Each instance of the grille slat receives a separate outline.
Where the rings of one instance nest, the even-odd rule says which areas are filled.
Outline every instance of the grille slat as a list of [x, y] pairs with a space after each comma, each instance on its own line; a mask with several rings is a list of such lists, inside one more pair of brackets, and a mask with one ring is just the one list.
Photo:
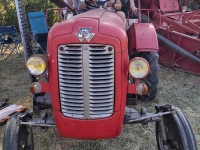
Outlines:
[[106, 110], [102, 110], [100, 111], [92, 111], [91, 114], [92, 115], [95, 117], [96, 116], [106, 115], [108, 117], [110, 115], [107, 115], [113, 112], [113, 110], [108, 110], [104, 111]]
[[97, 104], [99, 103], [93, 103], [95, 104], [91, 103], [90, 106], [94, 108], [97, 107], [109, 107], [113, 105], [110, 103], [101, 103]]
[[102, 92], [96, 91], [98, 92], [94, 91], [96, 92], [90, 92], [91, 97], [92, 96], [93, 96], [97, 95], [95, 96], [107, 95], [111, 95], [112, 93], [112, 91], [106, 92], [107, 91]]
[[102, 76], [92, 76], [91, 74], [90, 78], [91, 80], [94, 79], [99, 79], [97, 80], [106, 79], [112, 79], [113, 76], [111, 75], [104, 76], [106, 75]]
[[99, 64], [104, 63], [110, 63], [110, 60], [109, 59], [105, 60], [107, 59], [101, 60], [102, 59], [98, 59], [94, 60], [90, 60], [90, 63], [96, 64], [99, 63]]
[[85, 104], [76, 103], [72, 102], [74, 103], [62, 103], [62, 105], [68, 107], [68, 106], [71, 107], [83, 107], [84, 105]]
[[[62, 109], [63, 113], [68, 114], [70, 114], [69, 116], [73, 115], [71, 114], [76, 115], [75, 114], [83, 115], [85, 113], [81, 113], [84, 111], [82, 110], [68, 109], [65, 107], [61, 107], [63, 110]], [[68, 116], [69, 115], [67, 115], [67, 116]]]
[[90, 60], [102, 59], [105, 60], [103, 59], [107, 59], [111, 58], [112, 60], [112, 55], [108, 55], [104, 56], [101, 55], [97, 57], [93, 56], [95, 55], [91, 55], [89, 56]]
[[[61, 69], [62, 69], [66, 70], [71, 69], [75, 68], [80, 70], [82, 66], [81, 64], [73, 64], [68, 63], [64, 64], [59, 64], [60, 68]], [[64, 68], [67, 67], [69, 68]], [[71, 68], [70, 69], [70, 67], [71, 67]], [[72, 67], [73, 67], [74, 68], [72, 68]]]
[[103, 75], [101, 76], [106, 75], [113, 75], [113, 71], [107, 71], [105, 75], [105, 72], [90, 72], [89, 74], [94, 76]]
[[59, 77], [60, 75], [60, 79], [79, 79], [77, 80], [82, 79], [82, 76], [78, 75], [80, 76], [69, 76], [60, 74]]
[[109, 87], [113, 87], [113, 83], [108, 83], [104, 84], [90, 84], [90, 87], [93, 88], [102, 88], [105, 87], [103, 88]]
[[60, 83], [60, 87], [62, 88], [69, 87], [73, 87], [82, 88], [82, 84], [72, 84]]
[[65, 71], [76, 72], [81, 72], [82, 70], [82, 68], [78, 67], [79, 68], [74, 67], [70, 67], [70, 68], [66, 66], [67, 67], [59, 67], [59, 70]]
[[82, 88], [74, 88], [70, 87], [70, 88], [65, 87], [64, 89], [63, 87], [63, 91], [77, 91], [81, 92], [82, 90]]
[[69, 99], [74, 99], [75, 102], [77, 100], [75, 99], [82, 100], [83, 98], [83, 96], [78, 96], [68, 95], [62, 94], [62, 99], [63, 97], [62, 101], [67, 102], [69, 97]]
[[75, 45], [69, 46], [70, 45], [65, 45], [65, 50], [74, 50], [72, 51], [80, 50], [78, 51], [82, 50], [82, 46], [81, 45], [73, 46]]
[[81, 55], [81, 51], [76, 52], [78, 51], [72, 51], [66, 50], [66, 54], [71, 55], [77, 55], [77, 54]]
[[110, 96], [101, 96], [95, 97], [97, 96], [93, 97], [95, 96], [90, 96], [90, 99], [96, 100], [101, 99], [106, 99], [110, 98], [109, 99], [114, 97]]
[[90, 110], [93, 112], [104, 111], [108, 111], [112, 110], [113, 106], [112, 108], [112, 104], [111, 106], [107, 106], [95, 105], [95, 107], [93, 106], [91, 106]]
[[109, 45], [97, 45], [93, 44], [89, 45], [85, 44], [71, 44], [67, 45], [60, 45], [58, 49], [58, 58], [59, 80], [60, 89], [61, 105], [61, 109], [63, 114], [68, 117], [84, 119], [92, 119], [103, 118], [111, 116], [113, 112], [114, 106], [114, 48]]
[[63, 94], [67, 95], [71, 96], [69, 95], [76, 96], [82, 96], [83, 94], [83, 93], [78, 91], [76, 92], [68, 91], [64, 91], [64, 90], [60, 92]]
[[97, 104], [102, 103], [106, 103], [104, 104], [112, 102], [112, 99], [105, 99], [101, 100], [97, 99], [90, 99], [90, 104], [94, 104], [99, 103]]
[[[96, 50], [98, 51], [90, 51], [92, 52], [91, 56], [95, 55], [94, 56], [96, 55], [100, 55], [102, 54], [106, 55], [110, 55], [110, 53], [109, 52], [104, 50], [100, 51]], [[97, 57], [99, 56], [95, 56]]]
[[82, 80], [69, 80], [65, 79], [64, 81], [64, 79], [60, 79], [61, 82], [64, 83], [74, 83], [72, 84], [76, 83], [81, 84], [82, 82]]
[[65, 55], [59, 55], [59, 61], [60, 61], [64, 60], [60, 58], [63, 58], [67, 60], [67, 59], [74, 60], [80, 60], [81, 59], [81, 55], [71, 55], [73, 56]]
[[[71, 106], [73, 107], [68, 106], [64, 106], [64, 107], [67, 111], [71, 111], [70, 110], [74, 112], [78, 112], [77, 111], [79, 112], [85, 110], [83, 108], [77, 107]], [[63, 106], [62, 107], [63, 109]]]
[[[81, 64], [81, 60], [74, 59], [70, 58], [72, 59], [68, 58], [64, 58], [66, 59], [59, 58], [59, 62], [67, 63], [71, 63], [70, 64], [72, 63], [77, 64]], [[70, 60], [69, 61], [69, 59], [70, 59]], [[61, 64], [62, 64], [63, 63], [61, 63]]]
[[103, 88], [90, 88], [90, 91], [98, 92], [99, 91], [112, 91], [113, 90], [112, 87], [107, 87]]
[[68, 98], [67, 101], [68, 102], [62, 101], [62, 104], [69, 103], [79, 104], [83, 104], [81, 100], [76, 99], [72, 99]]
[[91, 67], [90, 70], [92, 72], [101, 72], [112, 71], [112, 68], [111, 67], [107, 68], [95, 68]]
[[102, 64], [90, 64], [90, 67], [101, 68], [108, 67], [112, 67], [112, 64], [110, 63], [104, 64], [106, 63]]
[[78, 76], [82, 75], [81, 72], [69, 72], [60, 70], [60, 72], [59, 70], [60, 74], [65, 75], [76, 75], [74, 76], [80, 75]]
[[[90, 84], [91, 82], [93, 88], [95, 85], [98, 86], [101, 84], [101, 85], [104, 84], [112, 83], [112, 79], [108, 80], [101, 80], [103, 79], [99, 80], [96, 80], [92, 79], [91, 81], [90, 79]], [[106, 82], [108, 83], [105, 83]]]

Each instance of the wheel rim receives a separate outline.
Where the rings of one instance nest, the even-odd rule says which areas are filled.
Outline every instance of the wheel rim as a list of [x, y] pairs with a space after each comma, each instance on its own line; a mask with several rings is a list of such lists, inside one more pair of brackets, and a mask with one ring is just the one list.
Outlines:
[[172, 123], [169, 119], [165, 118], [164, 119], [165, 131], [167, 139], [167, 140], [165, 143], [161, 135], [161, 130], [159, 125], [159, 133], [158, 135], [159, 145], [162, 150], [179, 150], [179, 146], [178, 139], [177, 137], [175, 128], [174, 128]]

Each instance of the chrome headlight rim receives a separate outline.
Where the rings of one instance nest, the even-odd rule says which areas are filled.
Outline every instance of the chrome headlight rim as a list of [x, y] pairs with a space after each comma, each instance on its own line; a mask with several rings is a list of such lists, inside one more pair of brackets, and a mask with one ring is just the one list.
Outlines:
[[[131, 77], [135, 79], [144, 79], [147, 75], [148, 77], [148, 75], [150, 71], [150, 66], [147, 60], [141, 57], [135, 57], [131, 59], [128, 64], [128, 72]], [[146, 74], [141, 77], [137, 77], [132, 74], [130, 70], [130, 66], [132, 62], [137, 61], [140, 60], [146, 63], [146, 64], [148, 68], [146, 72]]]
[[[44, 74], [45, 74], [46, 70], [47, 72], [48, 64], [47, 57], [43, 54], [35, 54], [31, 56], [27, 59], [26, 63], [26, 67], [31, 75], [36, 76], [40, 76]], [[34, 73], [29, 66], [31, 63], [29, 62], [34, 61], [31, 59], [35, 59], [38, 60], [44, 65], [44, 69], [38, 73]]]

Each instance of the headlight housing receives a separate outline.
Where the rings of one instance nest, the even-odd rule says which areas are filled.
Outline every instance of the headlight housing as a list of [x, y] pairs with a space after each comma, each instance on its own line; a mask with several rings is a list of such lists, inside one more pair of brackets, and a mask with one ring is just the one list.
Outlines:
[[137, 79], [141, 79], [147, 76], [150, 70], [150, 67], [148, 62], [143, 58], [139, 57], [134, 57], [136, 58], [131, 59], [128, 66], [129, 73], [133, 78]]
[[43, 55], [37, 54], [32, 56], [27, 60], [26, 65], [26, 66], [30, 73], [31, 74], [35, 76], [39, 76], [45, 73], [47, 69], [47, 57]]

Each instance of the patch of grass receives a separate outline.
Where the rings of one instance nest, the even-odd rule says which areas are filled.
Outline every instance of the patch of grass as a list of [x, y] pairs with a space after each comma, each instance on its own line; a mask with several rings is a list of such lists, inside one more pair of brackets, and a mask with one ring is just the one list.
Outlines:
[[[155, 132], [155, 128], [154, 123], [150, 123], [148, 127], [144, 129], [140, 124], [130, 125], [124, 125], [122, 132], [120, 136], [112, 139], [91, 141], [89, 140], [84, 141], [82, 140], [67, 139], [60, 137], [56, 129], [54, 128], [50, 128], [45, 132], [39, 128], [34, 128], [35, 150], [68, 150], [66, 149], [75, 150], [118, 150], [156, 150]], [[200, 115], [198, 115], [200, 111], [200, 77], [193, 75], [177, 71], [172, 70], [166, 67], [160, 66], [160, 71], [159, 75], [160, 81], [158, 95], [155, 101], [150, 102], [140, 101], [137, 106], [129, 106], [138, 110], [142, 107], [146, 107], [149, 112], [154, 112], [154, 106], [159, 103], [169, 103], [174, 105], [178, 107], [185, 113], [189, 120], [193, 128], [199, 148], [200, 148]], [[3, 101], [8, 98], [11, 103], [25, 105], [31, 109], [32, 109], [31, 95], [28, 90], [28, 77], [23, 58], [17, 56], [7, 60], [0, 60], [0, 100]], [[0, 127], [0, 150], [2, 145], [4, 126]]]

